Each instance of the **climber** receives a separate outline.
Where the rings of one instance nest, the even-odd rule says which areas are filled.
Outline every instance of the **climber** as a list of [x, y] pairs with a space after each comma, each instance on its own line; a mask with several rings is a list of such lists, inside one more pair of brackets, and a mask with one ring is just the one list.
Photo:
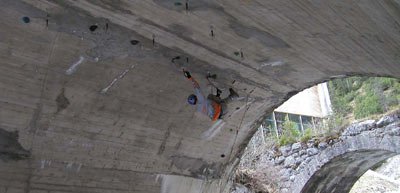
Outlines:
[[184, 70], [183, 69], [184, 75], [185, 77], [191, 81], [195, 90], [195, 94], [192, 94], [188, 96], [187, 100], [189, 104], [193, 105], [197, 105], [197, 111], [202, 113], [206, 115], [212, 119], [212, 121], [216, 121], [218, 119], [222, 119], [223, 115], [226, 114], [227, 106], [227, 104], [239, 96], [232, 88], [229, 88], [229, 92], [230, 92], [229, 96], [223, 99], [220, 98], [220, 94], [223, 92], [217, 88], [217, 95], [209, 94], [207, 98], [205, 98], [202, 92], [198, 83], [191, 75], [188, 71]]

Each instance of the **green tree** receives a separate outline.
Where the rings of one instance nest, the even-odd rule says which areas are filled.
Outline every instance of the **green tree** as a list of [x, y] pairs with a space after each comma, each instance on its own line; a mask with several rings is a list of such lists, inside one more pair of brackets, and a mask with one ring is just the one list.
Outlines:
[[379, 97], [373, 93], [368, 92], [366, 95], [357, 97], [355, 102], [355, 106], [354, 113], [356, 119], [360, 119], [375, 114], [384, 112], [379, 102]]
[[313, 132], [311, 128], [307, 128], [304, 132], [304, 134], [300, 139], [301, 142], [306, 142], [312, 138], [313, 136]]
[[278, 142], [280, 146], [281, 146], [297, 142], [299, 139], [301, 135], [301, 132], [300, 132], [296, 123], [292, 121], [291, 122], [287, 116], [286, 116], [285, 120], [282, 126], [282, 135], [279, 137]]

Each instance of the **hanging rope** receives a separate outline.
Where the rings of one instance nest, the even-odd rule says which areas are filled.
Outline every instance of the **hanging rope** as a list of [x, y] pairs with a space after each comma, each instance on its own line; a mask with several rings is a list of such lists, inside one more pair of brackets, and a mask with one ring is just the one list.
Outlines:
[[232, 156], [233, 149], [235, 146], [238, 134], [241, 127], [246, 114], [249, 108], [248, 107], [248, 99], [250, 94], [247, 94], [246, 99], [245, 106], [245, 110], [242, 117], [240, 122], [237, 128], [235, 137], [234, 142], [231, 148], [231, 150], [229, 156], [229, 160], [231, 160], [231, 156]]

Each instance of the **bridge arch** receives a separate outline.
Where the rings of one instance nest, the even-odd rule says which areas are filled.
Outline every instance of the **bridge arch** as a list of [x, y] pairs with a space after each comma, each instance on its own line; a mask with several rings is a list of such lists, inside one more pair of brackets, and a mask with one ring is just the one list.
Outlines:
[[385, 150], [357, 150], [359, 151], [348, 152], [338, 156], [334, 158], [324, 165], [319, 170], [314, 173], [304, 186], [301, 192], [307, 193], [308, 192], [349, 192], [354, 184], [368, 169], [373, 168], [380, 165], [380, 163], [391, 157], [397, 153]]
[[[339, 138], [328, 141], [328, 144], [322, 143], [313, 147], [306, 149], [307, 155], [299, 165], [290, 168], [285, 170], [290, 170], [291, 176], [283, 176], [282, 181], [277, 183], [282, 192], [299, 192], [303, 193], [314, 192], [349, 192], [353, 185], [367, 170], [375, 167], [387, 159], [400, 153], [400, 130], [399, 114], [391, 115], [391, 118], [398, 120], [383, 127], [382, 122], [378, 121], [369, 120], [350, 127], [345, 130]], [[294, 153], [292, 148], [291, 152], [286, 152], [287, 156]]]
[[[5, 130], [2, 136], [14, 145], [0, 143], [0, 148], [16, 152], [25, 159], [0, 165], [0, 190], [8, 189], [13, 192], [107, 192], [186, 193], [199, 192], [199, 187], [211, 181], [210, 188], [200, 192], [218, 192], [226, 187], [225, 179], [229, 176], [248, 141], [263, 115], [301, 89], [321, 81], [344, 74], [349, 75], [358, 74], [400, 77], [399, 59], [400, 39], [398, 31], [399, 3], [390, 1], [353, 1], [344, 3], [340, 1], [302, 1], [290, 4], [286, 1], [213, 1], [201, 0], [190, 3], [189, 7], [174, 4], [173, 0], [135, 1], [121, 0], [117, 4], [110, 1], [67, 1], [1, 0], [0, 5], [0, 51], [0, 131]], [[204, 140], [201, 135], [214, 125], [206, 116], [199, 115], [195, 108], [186, 103], [186, 97], [193, 92], [192, 85], [183, 76], [181, 67], [186, 67], [199, 82], [202, 88], [207, 88], [207, 72], [218, 74], [217, 83], [226, 86], [224, 94], [228, 95], [228, 87], [232, 86], [244, 99], [233, 104], [230, 118], [227, 114], [225, 127], [216, 127], [211, 140]], [[28, 16], [32, 19], [29, 24], [20, 21]], [[163, 183], [157, 180], [162, 175]], [[181, 184], [181, 178], [188, 180]], [[169, 178], [165, 175], [176, 175]]]

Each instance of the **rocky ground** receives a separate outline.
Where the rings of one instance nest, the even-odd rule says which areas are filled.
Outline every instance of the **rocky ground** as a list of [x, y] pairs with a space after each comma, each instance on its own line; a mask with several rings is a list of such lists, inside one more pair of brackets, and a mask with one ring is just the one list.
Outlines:
[[400, 156], [396, 156], [391, 158], [385, 163], [380, 167], [374, 170], [370, 170], [365, 173], [355, 184], [350, 192], [351, 193], [400, 193]]

